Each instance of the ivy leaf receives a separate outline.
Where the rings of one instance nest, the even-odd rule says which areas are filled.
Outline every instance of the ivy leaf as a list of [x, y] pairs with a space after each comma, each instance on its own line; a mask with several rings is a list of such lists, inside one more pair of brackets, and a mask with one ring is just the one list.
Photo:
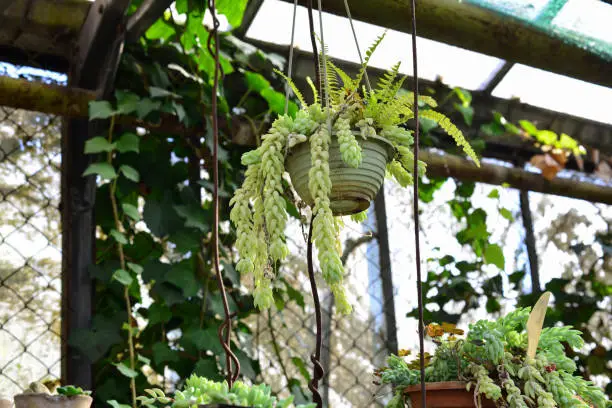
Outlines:
[[110, 102], [106, 101], [89, 101], [89, 120], [100, 119], [106, 119], [116, 114]]
[[121, 269], [119, 269], [115, 271], [113, 275], [113, 279], [116, 280], [122, 284], [126, 286], [130, 286], [133, 282], [133, 278], [132, 277], [128, 271]]
[[110, 142], [104, 137], [99, 136], [88, 140], [85, 143], [85, 148], [84, 150], [85, 154], [96, 154], [104, 152], [109, 152], [113, 150], [116, 144]]
[[504, 208], [500, 208], [500, 214], [506, 219], [511, 222], [515, 219], [514, 218], [512, 214], [508, 209]]
[[96, 175], [100, 175], [104, 179], [111, 180], [117, 177], [117, 175], [112, 165], [105, 162], [99, 163], [93, 163], [89, 165], [83, 174], [83, 176]]
[[115, 365], [120, 373], [126, 377], [130, 378], [134, 378], [138, 376], [138, 372], [135, 370], [129, 367], [123, 362], [122, 363], [116, 364]]
[[166, 281], [171, 283], [182, 289], [184, 297], [192, 297], [196, 295], [199, 288], [198, 282], [196, 279], [192, 260], [188, 259], [172, 266], [172, 270], [166, 276]]
[[167, 40], [175, 34], [175, 31], [173, 27], [161, 18], [160, 18], [146, 31], [145, 36], [147, 39], [154, 40]]
[[305, 363], [301, 358], [297, 357], [293, 357], [291, 360], [292, 362], [307, 382], [309, 382], [311, 378], [308, 370]]
[[162, 342], [158, 342], [152, 346], [153, 358], [154, 362], [158, 365], [169, 362], [178, 362], [179, 360], [177, 351], [171, 349], [167, 344]]
[[153, 86], [149, 87], [149, 93], [152, 99], [153, 98], [161, 98], [170, 97], [178, 99], [181, 99], [181, 96], [165, 89]]
[[233, 28], [237, 28], [241, 25], [247, 2], [247, 0], [217, 0], [216, 5], [217, 11], [222, 14], [227, 18], [228, 22]]
[[267, 88], [262, 91], [261, 95], [268, 103], [270, 109], [275, 113], [280, 114], [284, 114], [285, 98], [284, 94], [274, 90], [273, 88]]
[[490, 198], [496, 198], [496, 199], [500, 197], [498, 189], [493, 189], [488, 195], [487, 197]]
[[124, 174], [125, 177], [134, 182], [139, 182], [140, 180], [140, 176], [137, 170], [132, 167], [128, 165], [124, 165], [120, 166], [119, 171]]
[[484, 254], [484, 259], [487, 264], [493, 264], [500, 269], [504, 269], [505, 260], [502, 248], [496, 244], [489, 244], [486, 248]]
[[263, 75], [254, 72], [246, 71], [244, 74], [245, 80], [247, 85], [250, 90], [260, 93], [266, 89], [271, 88], [271, 84]]
[[121, 153], [134, 152], [139, 153], [139, 143], [140, 141], [138, 136], [133, 133], [128, 132], [123, 134], [117, 142], [116, 144], [117, 150]]
[[469, 126], [473, 125], [472, 124], [473, 117], [474, 113], [474, 108], [470, 106], [466, 106], [455, 103], [454, 106], [456, 110], [462, 114], [465, 123]]
[[124, 245], [128, 244], [127, 237], [126, 239], [125, 235], [115, 229], [113, 229], [110, 231], [110, 235], [119, 243], [123, 245]]
[[147, 317], [150, 325], [161, 323], [167, 323], [172, 317], [172, 313], [168, 307], [159, 303], [155, 302], [149, 308]]
[[136, 94], [132, 92], [120, 90], [115, 91], [115, 96], [117, 100], [117, 113], [125, 115], [135, 112], [138, 108], [140, 97]]
[[126, 215], [136, 221], [140, 221], [140, 215], [137, 207], [131, 204], [127, 203], [122, 203], [122, 209]]
[[175, 205], [174, 208], [177, 214], [185, 220], [185, 227], [194, 227], [205, 233], [209, 231], [210, 227], [206, 219], [204, 210], [200, 207], [191, 203], [187, 205]]
[[147, 115], [153, 111], [160, 109], [162, 104], [160, 101], [156, 101], [149, 98], [143, 98], [139, 103], [137, 110], [137, 115], [140, 119], [144, 119]]
[[201, 358], [195, 365], [193, 371], [195, 375], [201, 376], [213, 381], [221, 381], [223, 378], [219, 374], [216, 362], [213, 358]]

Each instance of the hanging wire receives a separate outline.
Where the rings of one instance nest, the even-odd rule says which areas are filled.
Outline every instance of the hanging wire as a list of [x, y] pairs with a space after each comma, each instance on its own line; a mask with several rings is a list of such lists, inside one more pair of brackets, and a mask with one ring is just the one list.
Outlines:
[[[361, 51], [356, 34], [353, 21], [348, 3], [348, 0], [344, 0], [345, 9], [350, 25], [355, 43], [360, 62], [363, 67], [363, 59]], [[366, 70], [364, 68], [364, 76], [367, 88], [370, 93], [372, 89], [371, 84]]]
[[[290, 46], [289, 50], [288, 67], [287, 78], [292, 79], [293, 64], [294, 48], [294, 41], [296, 22], [297, 0], [294, 0], [293, 15], [292, 21], [291, 38]], [[284, 114], [286, 115], [288, 112], [289, 100], [291, 89], [289, 83], [285, 83], [285, 101]]]
[[[240, 372], [240, 362], [231, 350], [231, 316], [228, 303], [226, 291], [220, 269], [219, 250], [219, 175], [218, 154], [219, 136], [217, 114], [217, 95], [219, 84], [220, 69], [219, 52], [219, 41], [218, 28], [220, 24], [217, 18], [215, 0], [208, 0], [208, 7], [211, 13], [213, 22], [213, 27], [210, 32], [207, 43], [208, 51], [215, 61], [214, 78], [212, 92], [212, 116], [213, 138], [213, 210], [214, 214], [213, 221], [213, 264], [222, 298], [225, 317], [224, 321], [220, 326], [218, 330], [218, 334], [220, 342], [226, 354], [227, 382], [230, 388], [239, 376]], [[234, 373], [232, 366], [232, 361], [236, 369]], [[214, 49], [211, 43], [214, 38]]]
[[421, 394], [421, 407], [426, 408], [425, 366], [424, 345], [424, 332], [423, 305], [421, 263], [419, 226], [419, 187], [418, 183], [419, 179], [418, 174], [419, 138], [420, 134], [419, 129], [419, 108], [418, 104], [419, 94], [418, 89], [419, 81], [418, 83], [416, 28], [416, 0], [411, 0], [412, 24], [412, 40], [414, 91], [414, 105], [415, 133], [413, 149], [414, 161], [413, 173], [414, 177], [413, 202], [414, 229], [415, 237], [415, 255], [417, 282], [418, 312], [419, 320], [419, 338], [420, 360]]
[[307, 5], [309, 24], [310, 36], [313, 53], [313, 59], [315, 71], [315, 78], [319, 93], [319, 95], [323, 95], [322, 85], [320, 71], [319, 57], [316, 42], [313, 13], [312, 0], [307, 0]]

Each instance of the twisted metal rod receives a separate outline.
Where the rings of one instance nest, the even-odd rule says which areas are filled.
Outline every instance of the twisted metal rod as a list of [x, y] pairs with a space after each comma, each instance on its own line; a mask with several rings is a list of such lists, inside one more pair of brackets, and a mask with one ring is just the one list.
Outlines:
[[417, 282], [418, 312], [419, 322], [419, 337], [420, 363], [421, 407], [426, 408], [425, 364], [424, 347], [424, 329], [423, 306], [421, 262], [420, 246], [419, 201], [418, 168], [419, 146], [419, 113], [418, 100], [419, 96], [418, 87], [418, 66], [417, 62], [416, 23], [416, 0], [411, 0], [412, 24], [412, 46], [414, 89], [414, 111], [415, 127], [413, 151], [414, 159], [413, 174], [414, 178], [413, 201], [414, 232], [415, 236], [415, 255]]
[[322, 345], [322, 320], [321, 307], [315, 277], [314, 275], [312, 241], [313, 222], [316, 215], [312, 215], [308, 234], [307, 255], [307, 265], [309, 278], [314, 302], [316, 325], [316, 340], [315, 351], [311, 356], [311, 361], [313, 364], [313, 377], [307, 386], [313, 395], [313, 400], [316, 404], [317, 408], [322, 408], [323, 401], [318, 389], [318, 384], [325, 374], [323, 367], [320, 362]]
[[[208, 0], [208, 7], [211, 13], [213, 24], [207, 42], [208, 51], [215, 61], [214, 78], [212, 92], [212, 116], [213, 138], [213, 241], [213, 264], [218, 284], [222, 299], [225, 317], [224, 322], [219, 326], [218, 331], [219, 340], [226, 354], [227, 382], [230, 388], [238, 377], [240, 373], [240, 365], [238, 359], [231, 350], [231, 317], [227, 298], [227, 294], [220, 269], [219, 249], [219, 175], [218, 154], [219, 134], [217, 114], [217, 94], [219, 83], [219, 78], [221, 69], [219, 59], [219, 40], [218, 29], [220, 24], [216, 15], [216, 9], [215, 0]], [[235, 364], [236, 371], [234, 372], [231, 363]], [[214, 49], [211, 43], [214, 38]]]

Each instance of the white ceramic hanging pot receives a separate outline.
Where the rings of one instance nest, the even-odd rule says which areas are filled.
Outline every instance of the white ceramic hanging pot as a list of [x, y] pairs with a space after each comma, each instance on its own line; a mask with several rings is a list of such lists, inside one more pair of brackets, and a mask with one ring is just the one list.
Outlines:
[[[386, 165], [392, 158], [394, 154], [394, 147], [387, 139], [377, 136], [371, 136], [365, 139], [357, 132], [353, 132], [362, 149], [362, 162], [359, 168], [350, 167], [342, 159], [337, 138], [334, 133], [329, 149], [329, 166], [332, 185], [330, 197], [330, 207], [335, 216], [355, 214], [368, 209], [370, 204], [383, 184], [386, 170]], [[310, 142], [305, 142], [297, 145], [290, 150], [285, 161], [285, 167], [291, 177], [292, 183], [296, 191], [305, 203], [312, 207], [314, 203], [308, 187], [309, 183], [309, 172], [311, 164]]]

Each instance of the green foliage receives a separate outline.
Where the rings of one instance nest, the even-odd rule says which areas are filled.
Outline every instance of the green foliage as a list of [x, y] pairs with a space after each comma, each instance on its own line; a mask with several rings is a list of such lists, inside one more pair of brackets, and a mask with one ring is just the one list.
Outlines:
[[92, 391], [84, 391], [82, 388], [69, 385], [66, 386], [58, 387], [56, 390], [57, 394], [62, 395], [68, 396], [68, 397], [72, 396], [81, 395], [90, 395]]
[[239, 381], [235, 382], [230, 389], [226, 381], [216, 382], [203, 377], [193, 375], [186, 380], [185, 389], [175, 392], [174, 398], [167, 397], [161, 389], [148, 389], [144, 391], [149, 395], [137, 397], [143, 406], [153, 407], [156, 402], [166, 405], [170, 403], [173, 408], [184, 408], [217, 403], [244, 407], [263, 408], [314, 408], [316, 404], [293, 405], [293, 396], [285, 399], [278, 399], [272, 395], [270, 387], [264, 384], [251, 386]]
[[[610, 404], [603, 391], [581, 377], [574, 374], [575, 366], [568, 369], [555, 363], [567, 357], [561, 344], [567, 343], [570, 348], [581, 348], [583, 343], [580, 332], [569, 327], [548, 327], [543, 330], [535, 359], [526, 358], [527, 344], [526, 324], [530, 308], [520, 308], [494, 321], [481, 320], [470, 325], [465, 341], [457, 337], [463, 333], [451, 324], [431, 324], [427, 326], [427, 332], [437, 346], [434, 356], [426, 356], [425, 380], [429, 382], [450, 381], [466, 381], [469, 387], [474, 385], [475, 401], [485, 398], [495, 401], [496, 405], [514, 408], [539, 407], [585, 407], [607, 408]], [[382, 383], [392, 385], [400, 389], [420, 382], [419, 359], [408, 364], [403, 357], [392, 355], [387, 359], [387, 366], [377, 371]], [[390, 407], [404, 407], [395, 398]], [[403, 356], [410, 353], [403, 351]]]

